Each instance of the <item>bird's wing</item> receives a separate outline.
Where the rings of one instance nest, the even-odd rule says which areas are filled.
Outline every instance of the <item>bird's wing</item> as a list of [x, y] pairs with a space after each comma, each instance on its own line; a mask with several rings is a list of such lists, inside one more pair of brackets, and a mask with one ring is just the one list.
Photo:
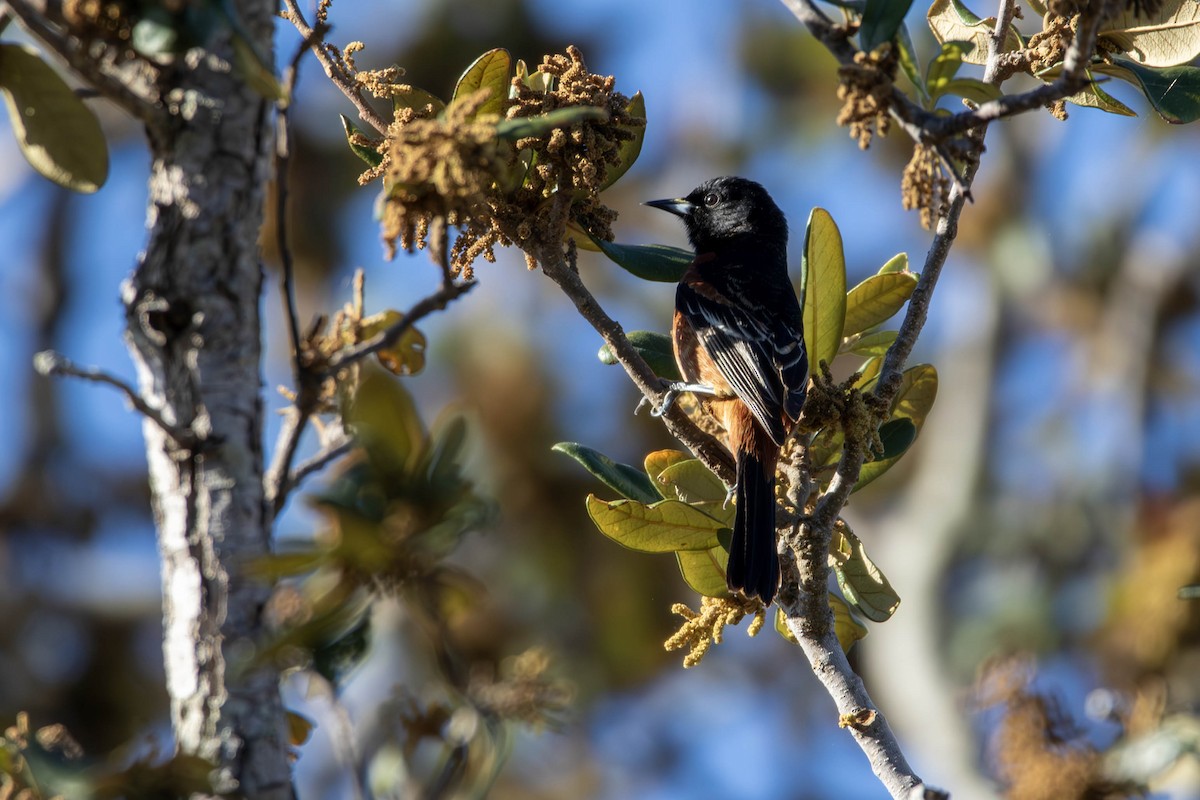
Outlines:
[[[780, 411], [787, 411], [793, 418], [798, 415], [807, 378], [807, 362], [802, 341], [791, 329], [787, 320], [743, 300], [736, 303], [715, 290], [710, 284], [685, 280], [677, 287], [676, 306], [695, 331], [703, 347], [732, 388], [775, 442], [781, 445], [786, 435]], [[795, 398], [797, 382], [800, 386], [799, 399]]]

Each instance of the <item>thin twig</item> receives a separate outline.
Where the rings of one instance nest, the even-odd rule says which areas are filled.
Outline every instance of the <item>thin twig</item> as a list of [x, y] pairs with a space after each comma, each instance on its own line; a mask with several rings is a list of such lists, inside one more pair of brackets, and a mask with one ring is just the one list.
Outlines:
[[[1076, 37], [1065, 57], [1063, 71], [1054, 81], [1023, 93], [1008, 95], [986, 102], [975, 108], [947, 116], [935, 114], [922, 108], [897, 87], [893, 87], [889, 109], [892, 117], [913, 140], [925, 144], [937, 144], [998, 119], [1040, 108], [1070, 96], [1086, 87], [1090, 81], [1084, 69], [1088, 55], [1092, 52], [1101, 19], [1103, 3], [1091, 4], [1081, 18]], [[835, 24], [819, 10], [811, 0], [780, 0], [834, 56], [843, 65], [852, 64], [857, 49], [850, 40], [848, 30]], [[988, 58], [992, 77], [1004, 77], [999, 60]], [[1005, 17], [1011, 23], [1011, 10]]]
[[112, 386], [122, 393], [133, 408], [156, 425], [182, 449], [191, 450], [195, 448], [199, 440], [193, 431], [181, 427], [166, 420], [159, 409], [152, 408], [139, 396], [134, 388], [118, 378], [96, 367], [80, 367], [61, 354], [51, 350], [46, 350], [35, 354], [33, 361], [34, 369], [43, 376], [67, 376]]
[[315, 400], [298, 394], [295, 403], [284, 411], [284, 421], [276, 438], [276, 446], [270, 465], [264, 474], [264, 500], [272, 515], [277, 515], [282, 509], [293, 485], [289, 479], [292, 464], [304, 432], [311, 417]]
[[283, 76], [283, 100], [278, 103], [275, 163], [275, 178], [276, 200], [275, 206], [277, 243], [283, 276], [282, 290], [292, 349], [295, 381], [299, 384], [302, 377], [302, 345], [295, 292], [294, 266], [287, 226], [287, 210], [289, 191], [290, 145], [290, 111], [295, 95], [295, 89], [298, 78], [298, 64], [305, 50], [312, 46], [324, 34], [325, 26], [318, 26], [297, 48]]
[[[95, 44], [86, 44], [68, 34], [50, 14], [50, 4], [43, 0], [4, 0], [4, 4], [30, 34], [61, 59], [73, 72], [108, 99], [153, 129], [165, 118], [166, 110], [147, 73], [156, 67], [146, 60], [125, 61], [113, 46]], [[98, 53], [91, 48], [102, 48]]]
[[454, 300], [470, 291], [476, 285], [475, 281], [459, 282], [452, 279], [444, 282], [437, 291], [421, 300], [397, 321], [369, 339], [355, 345], [336, 352], [324, 363], [322, 371], [324, 375], [331, 376], [341, 369], [394, 345], [406, 331], [423, 318], [436, 311], [444, 310]]
[[284, 0], [285, 10], [281, 16], [291, 22], [306, 42], [312, 42], [310, 49], [319, 61], [330, 80], [356, 107], [362, 120], [369, 124], [381, 134], [386, 134], [389, 126], [387, 121], [373, 108], [363, 95], [362, 90], [330, 57], [324, 48], [323, 34], [314, 38], [314, 28], [308, 25], [298, 5], [296, 0]]
[[318, 453], [296, 465], [289, 476], [286, 485], [288, 489], [292, 489], [299, 485], [305, 478], [323, 468], [333, 461], [348, 453], [355, 446], [355, 442], [348, 436], [343, 435], [334, 442], [328, 444]]
[[[601, 336], [639, 390], [655, 406], [660, 405], [663, 399], [662, 382], [628, 340], [621, 326], [606, 313], [562, 255], [561, 248], [551, 247], [549, 251], [536, 254], [544, 273], [557, 284], [574, 304], [581, 315]], [[676, 404], [662, 417], [669, 431], [726, 484], [733, 485], [736, 479], [735, 468], [730, 454], [715, 438], [701, 430]]]

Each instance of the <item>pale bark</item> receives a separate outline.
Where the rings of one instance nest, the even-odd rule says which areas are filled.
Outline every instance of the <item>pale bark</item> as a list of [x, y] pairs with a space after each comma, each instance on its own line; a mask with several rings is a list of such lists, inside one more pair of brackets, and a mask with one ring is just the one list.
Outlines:
[[[244, 574], [243, 565], [268, 552], [272, 517], [264, 502], [263, 477], [260, 296], [263, 276], [257, 247], [272, 138], [271, 105], [231, 71], [228, 32], [222, 32], [206, 51], [194, 50], [162, 75], [169, 112], [148, 124], [152, 160], [147, 218], [150, 241], [134, 272], [121, 289], [127, 317], [126, 341], [137, 368], [140, 396], [189, 441], [178, 441], [149, 419], [143, 425], [162, 564], [165, 666], [177, 747], [209, 759], [220, 765], [217, 789], [256, 798], [292, 797], [285, 734], [285, 716], [274, 670], [250, 665], [262, 633], [262, 611], [271, 587]], [[261, 0], [239, 2], [241, 20], [265, 54], [270, 53], [272, 4]]]

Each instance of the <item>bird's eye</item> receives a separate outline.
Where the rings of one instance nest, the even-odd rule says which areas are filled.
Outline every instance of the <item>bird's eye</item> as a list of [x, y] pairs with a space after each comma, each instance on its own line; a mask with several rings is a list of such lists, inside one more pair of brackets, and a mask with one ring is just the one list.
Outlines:
[[711, 207], [716, 205], [720, 202], [720, 198], [718, 194], [714, 192], [709, 192], [704, 196], [703, 201], [706, 206]]

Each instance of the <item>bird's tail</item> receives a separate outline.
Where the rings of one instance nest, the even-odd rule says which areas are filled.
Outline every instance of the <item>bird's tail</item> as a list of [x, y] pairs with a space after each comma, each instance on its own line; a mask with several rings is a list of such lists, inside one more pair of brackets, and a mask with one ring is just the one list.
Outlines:
[[737, 459], [736, 511], [727, 569], [727, 586], [732, 591], [740, 591], [749, 598], [758, 597], [768, 606], [772, 601], [779, 585], [780, 571], [775, 539], [774, 463], [766, 464], [752, 451], [738, 449]]

